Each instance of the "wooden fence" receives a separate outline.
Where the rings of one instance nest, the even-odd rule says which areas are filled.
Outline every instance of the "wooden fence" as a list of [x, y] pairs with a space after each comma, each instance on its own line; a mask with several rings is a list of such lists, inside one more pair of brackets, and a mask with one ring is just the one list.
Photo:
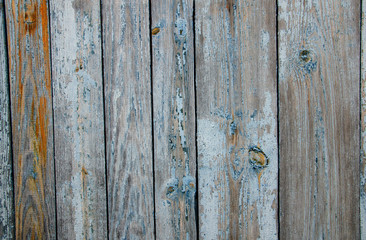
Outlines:
[[366, 45], [366, 25], [362, 25], [362, 17], [366, 12], [366, 0], [132, 0], [0, 0], [0, 239], [9, 239], [294, 239], [366, 239], [366, 55], [362, 52]]

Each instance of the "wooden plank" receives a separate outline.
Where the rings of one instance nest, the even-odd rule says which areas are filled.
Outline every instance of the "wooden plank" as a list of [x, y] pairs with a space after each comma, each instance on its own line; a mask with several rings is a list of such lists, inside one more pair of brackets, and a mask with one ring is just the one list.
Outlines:
[[9, 84], [7, 64], [6, 42], [4, 2], [3, 0], [0, 3], [0, 78], [0, 239], [14, 239], [14, 220], [13, 185], [12, 160], [11, 157], [11, 140], [10, 117], [9, 92]]
[[109, 220], [109, 239], [154, 239], [154, 213], [153, 182], [151, 100], [150, 57], [149, 1], [145, 0], [139, 1], [123, 0], [121, 1], [106, 1], [102, 3], [103, 21], [103, 37], [105, 84], [105, 105], [106, 125], [108, 206]]
[[362, 240], [366, 240], [366, 53], [365, 55], [366, 47], [366, 24], [365, 20], [366, 12], [366, 1], [362, 0], [362, 10], [361, 41], [361, 154], [360, 175], [361, 173], [360, 180], [360, 232]]
[[153, 69], [154, 124], [155, 186], [156, 192], [155, 196], [156, 214], [156, 239], [196, 239], [195, 199], [196, 187], [196, 162], [195, 129], [194, 61], [193, 30], [193, 0], [157, 0], [151, 2], [152, 27]]
[[14, 175], [16, 239], [34, 238], [43, 239], [54, 239], [56, 230], [55, 217], [54, 165], [53, 150], [53, 136], [52, 95], [50, 71], [48, 6], [46, 0], [27, 1], [23, 0], [5, 0], [6, 6], [10, 79], [12, 126], [12, 132], [14, 168]]
[[58, 239], [107, 239], [107, 220], [106, 197], [104, 126], [102, 66], [101, 49], [101, 36], [100, 5], [99, 1], [67, 0], [63, 1], [50, 0], [51, 17], [52, 69], [54, 101], [54, 119], [57, 207], [57, 215]]
[[279, 0], [279, 93], [280, 115], [280, 227], [280, 238], [285, 239], [356, 239], [360, 238], [359, 225], [359, 123], [360, 39], [360, 1], [355, 0], [349, 1], [335, 0], [323, 1], [319, 0], [303, 1]]
[[211, 0], [197, 0], [195, 10], [196, 22], [196, 61], [198, 142], [199, 212], [200, 216], [199, 223], [200, 237], [207, 239], [277, 239], [277, 179], [278, 175], [277, 144], [276, 44], [276, 1], [234, 0], [225, 1]]

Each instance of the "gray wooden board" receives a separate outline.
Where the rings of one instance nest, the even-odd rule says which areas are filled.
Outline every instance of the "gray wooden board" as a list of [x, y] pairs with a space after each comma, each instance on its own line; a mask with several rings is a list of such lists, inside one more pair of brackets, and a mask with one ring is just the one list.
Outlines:
[[366, 46], [366, 24], [365, 20], [366, 12], [366, 1], [362, 0], [362, 18], [361, 41], [361, 149], [360, 180], [360, 232], [362, 240], [366, 240], [366, 56], [365, 52]]
[[196, 187], [196, 160], [195, 137], [195, 106], [194, 85], [193, 4], [192, 0], [157, 0], [151, 2], [152, 27], [153, 73], [154, 133], [155, 175], [156, 239], [196, 239], [195, 199]]
[[319, 0], [301, 1], [279, 0], [279, 52], [280, 164], [280, 239], [359, 239], [359, 127], [360, 119], [359, 115], [360, 47], [360, 1], [355, 0], [349, 1], [335, 0], [323, 1]]
[[276, 59], [276, 1], [232, 0], [225, 1], [207, 0], [196, 0], [195, 5], [197, 108], [198, 161], [199, 231], [199, 236], [204, 239], [277, 239], [277, 181], [278, 177], [277, 118]]
[[56, 175], [57, 209], [57, 215], [58, 239], [107, 239], [107, 219], [106, 196], [104, 126], [101, 42], [100, 6], [99, 1], [69, 0], [62, 1], [50, 0], [51, 26], [53, 92]]
[[50, 59], [48, 7], [46, 0], [25, 1], [21, 0], [5, 0], [6, 14], [9, 61], [12, 128], [15, 204], [16, 239], [56, 239], [54, 170], [52, 96], [50, 65]]
[[14, 223], [13, 190], [12, 168], [11, 149], [11, 141], [9, 96], [9, 85], [7, 63], [5, 26], [4, 1], [0, 1], [0, 239], [14, 239]]
[[109, 239], [154, 239], [154, 215], [152, 144], [151, 97], [150, 46], [149, 1], [145, 0], [139, 1], [123, 0], [121, 1], [106, 1], [102, 3], [103, 23], [103, 35], [105, 90], [106, 139], [107, 149], [107, 176], [109, 223]]

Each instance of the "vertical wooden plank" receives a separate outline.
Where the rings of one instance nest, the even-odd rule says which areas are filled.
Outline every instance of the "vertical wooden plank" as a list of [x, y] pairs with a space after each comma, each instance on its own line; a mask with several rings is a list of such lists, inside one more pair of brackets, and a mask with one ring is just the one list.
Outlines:
[[362, 0], [362, 23], [361, 28], [362, 26], [361, 33], [361, 154], [360, 175], [361, 173], [360, 180], [360, 232], [362, 240], [366, 240], [366, 53], [365, 55], [366, 47], [366, 24], [365, 20], [366, 12], [366, 1]]
[[10, 125], [9, 84], [7, 64], [6, 45], [5, 17], [4, 0], [0, 1], [0, 78], [0, 239], [14, 239], [14, 222], [13, 187], [12, 163], [11, 156], [11, 134]]
[[55, 239], [55, 208], [54, 171], [52, 113], [52, 95], [50, 71], [48, 6], [46, 0], [5, 0], [6, 7], [10, 79], [11, 101], [13, 154], [14, 166], [16, 239], [32, 238]]
[[157, 239], [196, 239], [195, 199], [196, 187], [196, 164], [195, 131], [194, 61], [193, 30], [193, 0], [157, 0], [151, 2], [152, 22], [153, 75], [154, 131], [155, 177], [156, 233]]
[[108, 192], [109, 234], [109, 239], [154, 239], [154, 218], [152, 156], [151, 88], [150, 61], [149, 1], [145, 0], [139, 1], [123, 0], [121, 1], [105, 1], [102, 6], [103, 16], [103, 37], [105, 84], [105, 102], [106, 128]]
[[100, 1], [68, 0], [62, 1], [50, 0], [52, 48], [52, 71], [54, 95], [54, 108], [55, 154], [56, 170], [58, 239], [107, 239], [107, 224], [104, 133], [103, 92], [101, 46]]
[[272, 239], [277, 238], [277, 133], [276, 54], [276, 1], [234, 0], [223, 1], [213, 0], [196, 0], [196, 62], [197, 94], [198, 154], [200, 237], [207, 239]]
[[280, 209], [281, 239], [359, 239], [359, 125], [360, 37], [360, 1], [354, 0], [350, 1], [334, 0], [325, 1], [317, 0], [302, 1], [288, 0], [279, 0], [279, 90], [280, 112]]

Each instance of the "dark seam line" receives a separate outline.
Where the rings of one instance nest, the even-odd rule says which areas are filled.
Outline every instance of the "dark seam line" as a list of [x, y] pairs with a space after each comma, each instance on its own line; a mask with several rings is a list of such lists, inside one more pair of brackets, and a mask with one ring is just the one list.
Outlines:
[[56, 167], [55, 142], [55, 138], [54, 113], [54, 102], [53, 104], [54, 98], [53, 86], [52, 61], [52, 49], [51, 28], [51, 19], [50, 8], [50, 4], [49, 0], [47, 1], [48, 17], [48, 29], [49, 35], [48, 33], [49, 49], [50, 66], [49, 64], [50, 71], [51, 91], [52, 100], [51, 98], [52, 118], [52, 127], [53, 135], [52, 133], [53, 143], [53, 153], [54, 173], [54, 188], [55, 208], [55, 229], [56, 239], [58, 239], [58, 235], [57, 216], [57, 188], [56, 183], [57, 185]]
[[100, 0], [100, 25], [101, 47], [100, 45], [101, 51], [101, 62], [102, 70], [101, 68], [102, 80], [102, 88], [103, 108], [104, 130], [104, 150], [105, 172], [105, 176], [106, 198], [106, 215], [107, 235], [107, 239], [109, 239], [109, 220], [108, 191], [108, 169], [107, 158], [108, 160], [107, 153], [107, 136], [106, 117], [106, 113], [105, 100], [106, 102], [105, 93], [105, 82], [104, 61], [104, 50], [103, 46], [104, 46], [103, 18], [103, 9], [102, 0]]
[[279, 39], [278, 15], [279, 14], [278, 7], [278, 0], [276, 0], [276, 84], [277, 90], [276, 88], [277, 98], [277, 154], [278, 166], [277, 185], [277, 189], [278, 187], [277, 194], [278, 199], [277, 202], [277, 215], [278, 235], [278, 239], [280, 239], [280, 216], [280, 206], [281, 208], [280, 199], [280, 104], [279, 97], [280, 93], [279, 86]]
[[[360, 34], [359, 59], [360, 64], [359, 69], [359, 117], [359, 143], [360, 147], [359, 160], [359, 182], [360, 184], [361, 182], [362, 172], [362, 163], [363, 159], [362, 156], [364, 155], [362, 147], [362, 55], [363, 57], [362, 50], [362, 42], [363, 36], [362, 31], [363, 13], [362, 9], [363, 5], [362, 2], [364, 1], [360, 1], [360, 19], [359, 24], [360, 30], [359, 28]], [[360, 240], [362, 238], [362, 234], [361, 229], [362, 228], [361, 223], [362, 216], [361, 215], [361, 186], [362, 188], [361, 183], [358, 188], [359, 194], [359, 211], [358, 209], [359, 215], [359, 236]]]
[[150, 52], [150, 87], [151, 107], [151, 123], [152, 143], [152, 166], [153, 170], [152, 174], [153, 180], [153, 202], [154, 212], [153, 216], [154, 220], [154, 239], [156, 239], [156, 208], [155, 197], [156, 193], [155, 182], [155, 160], [154, 145], [155, 147], [154, 140], [154, 117], [153, 86], [153, 59], [152, 38], [152, 19], [151, 8], [152, 10], [151, 4], [151, 0], [149, 2], [149, 22]]
[[195, 205], [196, 228], [196, 239], [199, 239], [199, 196], [198, 198], [199, 193], [198, 170], [198, 142], [197, 137], [198, 139], [197, 131], [198, 133], [197, 122], [197, 91], [196, 70], [196, 46], [195, 25], [195, 16], [196, 18], [195, 9], [195, 0], [193, 0], [193, 43], [194, 63], [194, 89], [195, 109], [195, 141], [196, 169], [196, 184]]
[[12, 230], [14, 240], [15, 238], [16, 231], [15, 218], [15, 181], [14, 164], [13, 145], [12, 120], [11, 99], [11, 88], [10, 84], [11, 78], [11, 72], [9, 68], [9, 64], [10, 58], [9, 59], [8, 37], [7, 33], [8, 35], [6, 16], [6, 1], [3, 2], [4, 6], [3, 8], [4, 18], [3, 16], [4, 24], [5, 43], [6, 47], [5, 56], [6, 60], [7, 60], [5, 64], [6, 64], [5, 68], [8, 72], [7, 71], [8, 81], [7, 87], [8, 95], [8, 101], [9, 105], [8, 107], [9, 115], [8, 119], [9, 123], [8, 125], [9, 129], [9, 139], [10, 147], [9, 151], [11, 164], [12, 186], [12, 190], [13, 200], [12, 204], [13, 208], [13, 212], [11, 213], [12, 217], [12, 224], [13, 229]]

